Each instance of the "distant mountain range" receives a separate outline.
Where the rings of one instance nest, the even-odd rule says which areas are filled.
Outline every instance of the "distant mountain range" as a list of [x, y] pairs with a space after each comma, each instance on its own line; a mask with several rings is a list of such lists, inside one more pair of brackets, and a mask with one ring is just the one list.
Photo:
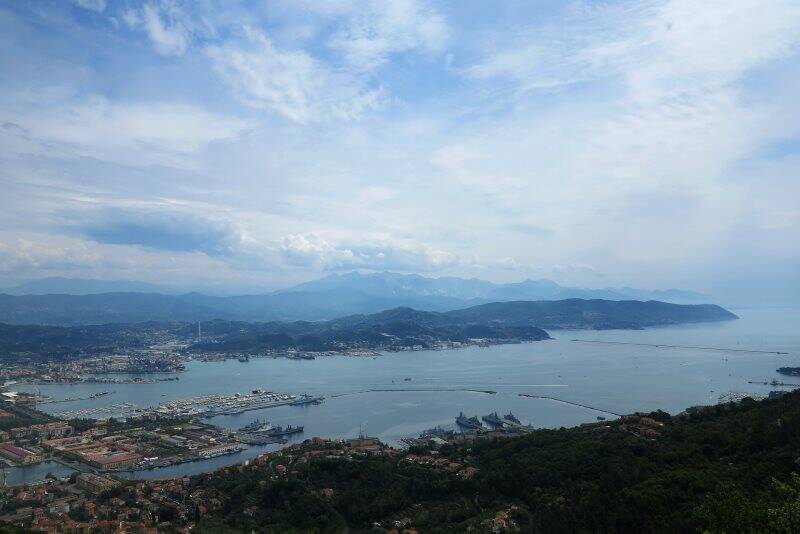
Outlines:
[[[346, 351], [352, 349], [396, 350], [416, 347], [429, 348], [452, 342], [473, 343], [476, 338], [491, 344], [542, 340], [550, 337], [544, 329], [636, 329], [648, 326], [736, 319], [735, 315], [715, 305], [683, 305], [655, 302], [568, 299], [559, 301], [521, 301], [492, 303], [446, 312], [421, 311], [408, 308], [396, 308], [369, 315], [357, 314], [327, 321], [251, 322], [213, 320], [203, 323], [203, 341], [190, 346], [192, 351], [232, 353], [260, 353], [293, 349], [307, 351]], [[152, 322], [131, 325], [53, 326], [0, 324], [0, 358], [30, 360], [71, 358], [88, 354], [111, 353], [118, 349], [142, 346], [155, 333], [173, 335], [188, 343], [197, 341], [194, 323], [173, 321], [168, 323]]]
[[276, 293], [297, 292], [352, 292], [387, 298], [436, 298], [492, 302], [518, 300], [559, 300], [572, 298], [618, 300], [658, 300], [668, 302], [693, 304], [709, 302], [710, 298], [700, 293], [671, 289], [660, 291], [652, 291], [629, 288], [582, 289], [562, 286], [548, 279], [533, 280], [529, 279], [520, 282], [499, 284], [475, 278], [439, 277], [435, 278], [386, 272], [368, 274], [352, 273], [337, 274], [295, 286]]
[[710, 300], [701, 294], [678, 290], [648, 291], [629, 288], [613, 289], [584, 289], [564, 287], [548, 280], [528, 280], [516, 283], [498, 284], [482, 280], [450, 277], [433, 278], [384, 272], [369, 274], [354, 273], [334, 275], [271, 293], [220, 297], [198, 293], [170, 294], [168, 289], [142, 282], [89, 280], [52, 278], [35, 281], [11, 288], [0, 294], [0, 322], [15, 324], [42, 324], [65, 325], [142, 322], [147, 321], [191, 321], [217, 319], [251, 321], [325, 320], [352, 314], [367, 314], [398, 307], [407, 307], [427, 311], [448, 311], [497, 301], [585, 299], [626, 300], [656, 300], [675, 303], [702, 303]]

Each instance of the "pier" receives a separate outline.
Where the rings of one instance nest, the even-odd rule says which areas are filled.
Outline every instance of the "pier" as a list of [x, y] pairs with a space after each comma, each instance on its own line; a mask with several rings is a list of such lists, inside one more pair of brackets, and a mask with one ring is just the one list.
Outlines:
[[106, 396], [116, 392], [110, 391], [104, 391], [102, 392], [96, 393], [83, 397], [73, 397], [62, 399], [52, 399], [39, 401], [39, 404], [53, 404], [78, 401], [92, 400]]
[[532, 426], [520, 423], [507, 419], [503, 419], [501, 423], [503, 427], [506, 427], [522, 433], [527, 433], [531, 432], [535, 430]]
[[249, 393], [221, 394], [206, 395], [164, 402], [154, 407], [142, 408], [130, 403], [123, 403], [100, 407], [54, 413], [54, 416], [63, 419], [101, 415], [106, 416], [114, 415], [127, 417], [150, 414], [169, 417], [189, 417], [210, 418], [223, 415], [234, 415], [250, 411], [271, 408], [288, 405], [317, 404], [322, 401], [324, 397], [313, 397], [309, 402], [307, 396], [298, 396], [293, 394], [279, 393], [258, 389]]
[[251, 433], [235, 433], [233, 436], [236, 441], [242, 443], [249, 445], [285, 444], [288, 443], [288, 440], [279, 436], [274, 436], [262, 435]]

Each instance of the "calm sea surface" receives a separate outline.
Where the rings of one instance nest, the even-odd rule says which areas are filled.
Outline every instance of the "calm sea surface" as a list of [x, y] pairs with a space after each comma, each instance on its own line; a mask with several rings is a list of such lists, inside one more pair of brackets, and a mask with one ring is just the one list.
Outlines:
[[[234, 360], [213, 363], [191, 362], [179, 382], [109, 385], [100, 384], [40, 386], [41, 392], [57, 399], [86, 396], [94, 392], [113, 390], [113, 394], [95, 400], [41, 405], [44, 410], [54, 412], [130, 402], [144, 408], [164, 401], [212, 393], [235, 393], [260, 388], [281, 392], [318, 394], [327, 397], [322, 405], [299, 407], [287, 406], [210, 419], [211, 423], [233, 430], [256, 418], [266, 418], [274, 424], [305, 425], [305, 432], [293, 439], [300, 440], [313, 436], [338, 438], [358, 435], [359, 427], [391, 444], [437, 425], [452, 427], [460, 410], [470, 416], [512, 411], [523, 421], [538, 427], [554, 428], [595, 421], [598, 416], [662, 409], [676, 414], [688, 406], [717, 403], [720, 395], [730, 391], [765, 394], [778, 387], [750, 384], [748, 380], [799, 382], [800, 378], [784, 377], [774, 371], [781, 366], [800, 366], [800, 309], [734, 309], [741, 319], [735, 321], [653, 328], [640, 331], [550, 331], [555, 340], [523, 344], [454, 350], [388, 353], [376, 358], [326, 357], [310, 361], [282, 359], [252, 359], [245, 363]], [[277, 446], [254, 447], [239, 454], [134, 474], [141, 479], [195, 474], [242, 461]], [[31, 482], [34, 467], [9, 471], [9, 483]], [[520, 397], [520, 393], [550, 397], [592, 407], [584, 408], [555, 400]], [[728, 350], [643, 346], [635, 343], [719, 348]], [[783, 355], [740, 351], [747, 350], [787, 352]], [[493, 394], [448, 389], [492, 390]], [[422, 391], [368, 391], [401, 389]], [[596, 343], [600, 341], [632, 344]]]

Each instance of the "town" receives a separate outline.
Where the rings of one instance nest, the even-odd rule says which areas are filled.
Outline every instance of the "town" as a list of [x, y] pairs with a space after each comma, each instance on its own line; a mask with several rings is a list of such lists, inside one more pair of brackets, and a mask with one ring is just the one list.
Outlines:
[[220, 455], [236, 453], [253, 443], [285, 443], [284, 435], [302, 431], [302, 426], [280, 431], [272, 427], [264, 429], [265, 435], [254, 436], [245, 429], [232, 431], [201, 422], [198, 418], [287, 405], [302, 406], [322, 403], [323, 397], [277, 393], [264, 390], [255, 390], [246, 394], [212, 395], [167, 402], [145, 409], [129, 407], [129, 416], [121, 418], [87, 418], [87, 409], [75, 414], [48, 414], [36, 409], [29, 395], [19, 394], [4, 396], [0, 410], [0, 467], [23, 466], [51, 460], [80, 471], [97, 472], [144, 470], [211, 458]]

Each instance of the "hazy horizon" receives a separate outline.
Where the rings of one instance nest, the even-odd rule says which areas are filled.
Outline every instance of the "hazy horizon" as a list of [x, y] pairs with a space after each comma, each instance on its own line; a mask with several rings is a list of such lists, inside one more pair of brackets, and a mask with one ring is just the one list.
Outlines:
[[[389, 271], [352, 270], [330, 273], [326, 273], [293, 283], [271, 287], [264, 286], [218, 287], [211, 285], [185, 285], [187, 286], [159, 284], [158, 281], [64, 277], [59, 276], [27, 279], [13, 285], [0, 286], [0, 290], [20, 287], [41, 282], [69, 282], [137, 284], [148, 285], [158, 288], [186, 291], [211, 292], [217, 292], [221, 294], [240, 294], [244, 292], [257, 292], [262, 291], [269, 292], [290, 289], [307, 283], [329, 279], [333, 277], [344, 277], [359, 275], [364, 277], [386, 275], [408, 276], [434, 280], [441, 279], [455, 279], [467, 281], [474, 280], [499, 285], [529, 282], [551, 282], [562, 287], [569, 287], [548, 278], [523, 278], [506, 281], [497, 281], [487, 278], [451, 276]], [[626, 286], [615, 287], [607, 286], [605, 287], [578, 287], [574, 289], [639, 289], [645, 291], [654, 291], [685, 290], [681, 288], [651, 288], [647, 287], [633, 288]]]
[[681, 289], [711, 295], [722, 302], [753, 303], [800, 303], [800, 183], [795, 176], [800, 160], [800, 107], [795, 94], [800, 75], [800, 5], [791, 1], [690, 2], [685, 0], [471, 4], [447, 1], [179, 1], [34, 0], [0, 3], [0, 141], [0, 288], [46, 277], [134, 281], [231, 293], [275, 290], [335, 273], [381, 271], [483, 279], [499, 283], [541, 278], [577, 288]]

